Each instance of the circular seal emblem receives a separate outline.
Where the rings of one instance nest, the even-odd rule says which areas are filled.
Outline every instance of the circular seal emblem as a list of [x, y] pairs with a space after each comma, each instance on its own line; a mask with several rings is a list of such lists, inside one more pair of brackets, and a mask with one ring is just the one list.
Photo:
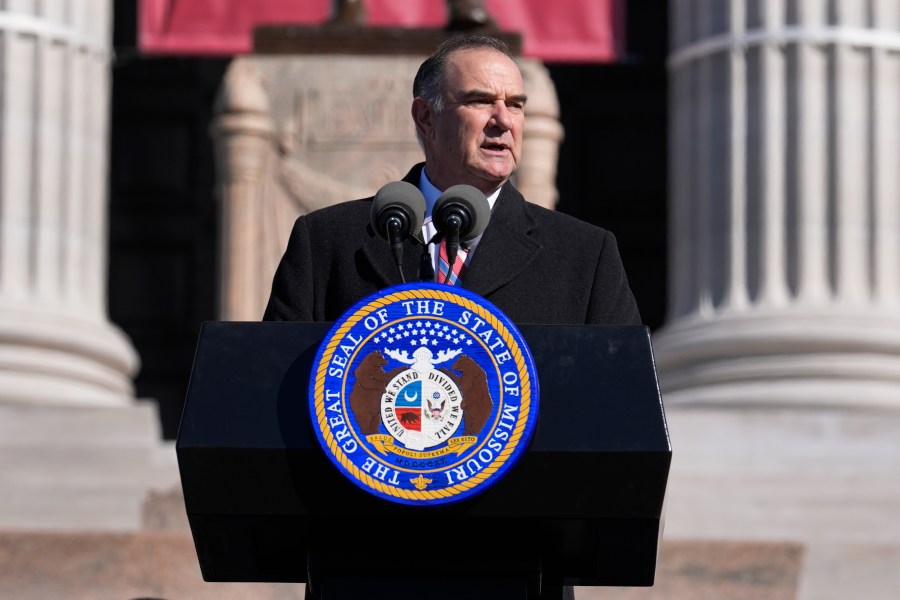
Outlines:
[[483, 491], [502, 478], [523, 453], [533, 433], [538, 415], [538, 384], [533, 359], [520, 333], [501, 311], [486, 300], [463, 289], [428, 282], [389, 287], [360, 301], [337, 321], [319, 348], [312, 370], [309, 398], [312, 425], [325, 453], [338, 469], [359, 487], [381, 498], [407, 504], [433, 504], [459, 501]]

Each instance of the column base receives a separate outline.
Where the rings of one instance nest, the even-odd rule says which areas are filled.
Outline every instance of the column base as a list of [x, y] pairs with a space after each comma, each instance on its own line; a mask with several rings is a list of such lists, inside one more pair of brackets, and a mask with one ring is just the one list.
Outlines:
[[667, 403], [694, 404], [748, 404], [755, 405], [874, 406], [900, 408], [900, 318], [881, 314], [844, 314], [803, 312], [795, 314], [781, 310], [777, 313], [718, 315], [712, 320], [694, 317], [679, 320], [654, 334], [654, 348], [662, 391]]
[[0, 402], [15, 402], [58, 405], [126, 406], [135, 400], [132, 377], [138, 368], [139, 358], [127, 337], [111, 323], [70, 314], [55, 313], [45, 310], [7, 307], [0, 309]]
[[156, 404], [150, 401], [138, 401], [126, 406], [58, 406], [0, 403], [0, 490], [0, 531], [138, 531], [142, 526], [142, 509], [151, 490], [171, 489], [179, 481], [174, 442], [162, 442]]

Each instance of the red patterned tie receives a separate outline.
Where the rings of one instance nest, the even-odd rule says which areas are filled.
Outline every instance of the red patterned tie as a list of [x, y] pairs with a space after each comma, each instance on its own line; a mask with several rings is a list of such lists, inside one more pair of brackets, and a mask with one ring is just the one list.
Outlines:
[[456, 285], [464, 267], [467, 255], [467, 250], [461, 243], [449, 277], [447, 277], [449, 263], [445, 238], [440, 242], [437, 282], [444, 283], [451, 285]]

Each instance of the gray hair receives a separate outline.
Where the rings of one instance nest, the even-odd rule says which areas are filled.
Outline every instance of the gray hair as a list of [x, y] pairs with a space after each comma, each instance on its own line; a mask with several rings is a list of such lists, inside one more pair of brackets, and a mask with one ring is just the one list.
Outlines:
[[[437, 48], [420, 66], [415, 77], [413, 85], [413, 98], [420, 97], [429, 104], [434, 114], [440, 114], [444, 108], [444, 101], [443, 92], [447, 63], [451, 54], [458, 51], [465, 50], [486, 49], [496, 51], [515, 61], [514, 56], [506, 43], [499, 39], [485, 35], [475, 34], [460, 34], [449, 38], [440, 44]], [[416, 128], [416, 135], [422, 145], [421, 133]]]

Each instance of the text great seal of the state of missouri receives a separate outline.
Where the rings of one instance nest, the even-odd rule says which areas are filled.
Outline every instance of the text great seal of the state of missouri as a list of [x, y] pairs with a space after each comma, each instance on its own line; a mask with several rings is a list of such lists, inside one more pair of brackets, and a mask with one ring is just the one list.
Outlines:
[[460, 288], [430, 283], [416, 283], [389, 287], [360, 301], [337, 321], [320, 346], [312, 368], [309, 398], [312, 426], [328, 458], [357, 486], [384, 499], [407, 504], [436, 504], [462, 500], [489, 488], [513, 466], [525, 449], [533, 433], [538, 415], [538, 382], [532, 356], [520, 333], [500, 310], [481, 297]]

